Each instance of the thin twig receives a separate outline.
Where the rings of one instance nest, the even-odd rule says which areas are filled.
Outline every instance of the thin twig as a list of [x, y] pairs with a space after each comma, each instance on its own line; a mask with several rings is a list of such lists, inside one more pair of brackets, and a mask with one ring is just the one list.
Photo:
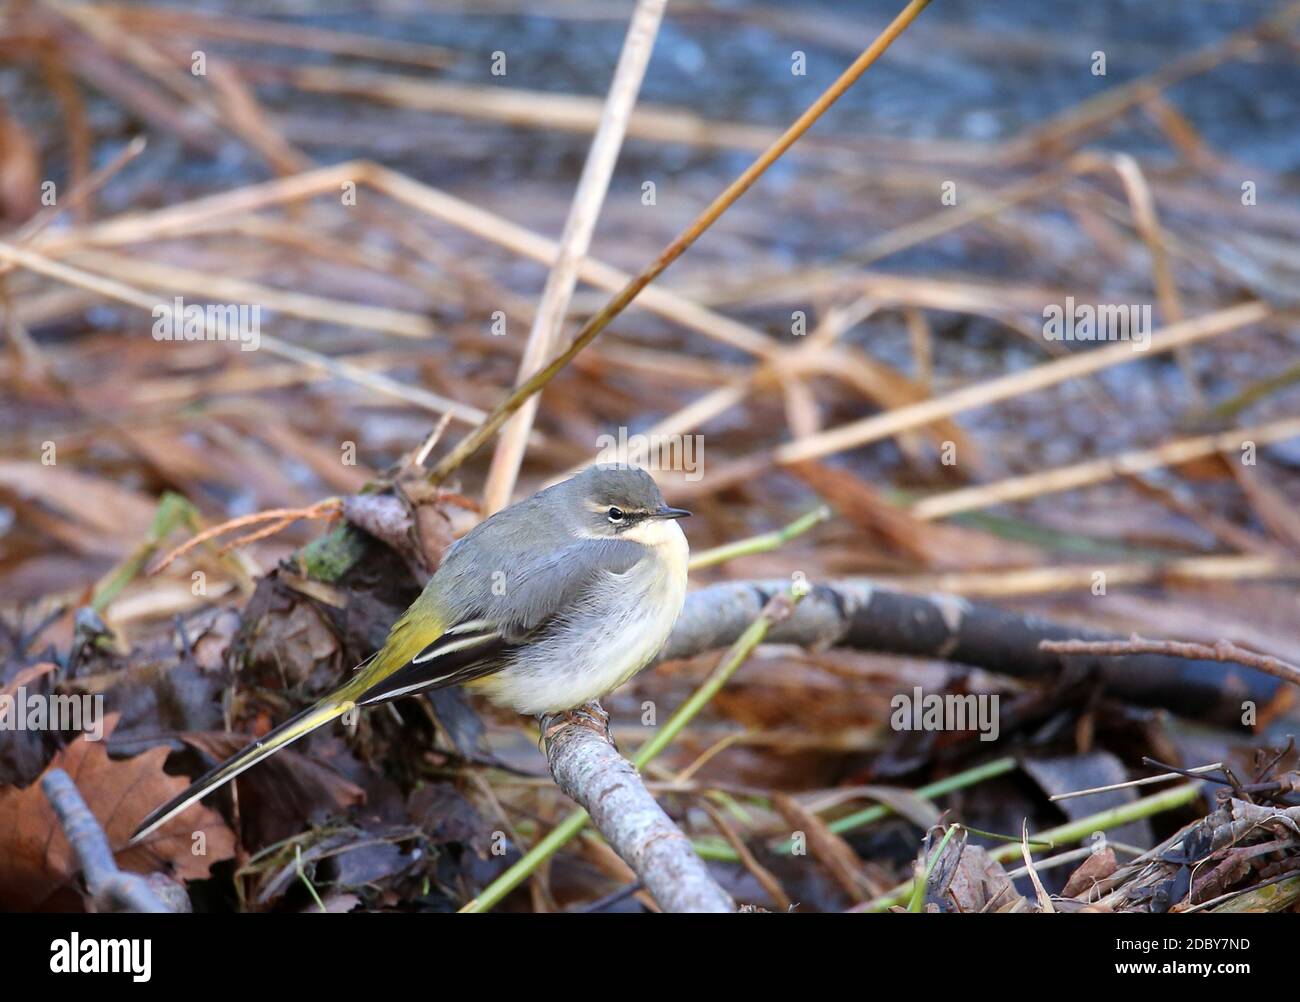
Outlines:
[[82, 797], [74, 782], [63, 769], [56, 768], [49, 771], [41, 781], [42, 789], [57, 817], [67, 839], [77, 856], [89, 891], [100, 910], [156, 913], [166, 913], [171, 910], [163, 903], [141, 875], [119, 870], [104, 831]]
[[757, 880], [780, 911], [790, 911], [792, 902], [778, 878], [769, 870], [761, 864], [745, 844], [743, 840], [719, 809], [706, 797], [700, 797], [698, 802], [747, 871]]
[[342, 501], [338, 498], [328, 498], [307, 507], [292, 509], [271, 509], [232, 519], [204, 530], [168, 553], [148, 571], [150, 576], [159, 573], [181, 556], [206, 541], [235, 529], [250, 525], [262, 525], [258, 529], [227, 544], [222, 549], [223, 553], [273, 534], [300, 519], [334, 519], [342, 510]]
[[929, 0], [910, 0], [906, 7], [820, 97], [762, 154], [735, 180], [673, 241], [581, 328], [567, 349], [510, 394], [437, 465], [429, 478], [440, 483], [496, 434], [503, 423], [571, 361], [660, 274], [679, 257], [737, 200], [748, 190], [769, 167], [804, 134], [817, 120], [879, 57], [908, 25], [928, 6]]
[[1084, 640], [1042, 641], [1039, 646], [1041, 650], [1062, 654], [1079, 654], [1109, 656], [1126, 656], [1138, 654], [1156, 654], [1182, 658], [1240, 664], [1254, 668], [1294, 684], [1300, 685], [1300, 667], [1278, 658], [1252, 651], [1226, 640], [1218, 640], [1213, 644], [1173, 641], [1161, 641], [1147, 640], [1134, 633], [1129, 640], [1089, 641]]
[[[38, 214], [22, 226], [14, 236], [15, 242], [26, 244], [53, 223], [63, 213], [82, 204], [128, 164], [143, 152], [147, 144], [146, 136], [137, 135], [111, 160], [93, 173], [80, 185], [61, 197], [62, 201]], [[1, 274], [12, 266], [8, 265], [0, 269]]]
[[1063, 793], [1050, 796], [1049, 801], [1057, 801], [1158, 783], [1184, 777], [1194, 777], [1207, 773], [1222, 769], [1224, 764], [1221, 762], [1186, 770], [1170, 771], [1160, 774], [1120, 783]]

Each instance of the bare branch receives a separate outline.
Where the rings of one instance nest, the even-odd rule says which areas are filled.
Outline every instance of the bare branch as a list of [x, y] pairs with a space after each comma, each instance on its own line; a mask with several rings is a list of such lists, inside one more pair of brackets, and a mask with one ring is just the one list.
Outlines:
[[[819, 648], [839, 646], [890, 654], [933, 658], [985, 668], [1001, 674], [1030, 679], [1052, 677], [1066, 668], [1094, 674], [1107, 693], [1139, 705], [1160, 706], [1188, 717], [1240, 727], [1243, 699], [1265, 706], [1277, 696], [1281, 683], [1251, 668], [1262, 668], [1252, 651], [1222, 658], [1201, 652], [1191, 660], [1166, 651], [1135, 654], [1123, 664], [1101, 654], [1067, 656], [1041, 646], [1043, 641], [1087, 640], [1111, 642], [1122, 639], [947, 594], [913, 594], [887, 588], [869, 579], [818, 582], [787, 619], [774, 625], [766, 641]], [[728, 646], [741, 635], [772, 596], [790, 587], [787, 580], [720, 583], [692, 592], [661, 657], [673, 660]], [[1243, 665], [1230, 674], [1218, 665], [1224, 661]]]
[[1203, 643], [1149, 640], [1132, 633], [1130, 640], [1090, 641], [1080, 640], [1044, 641], [1039, 645], [1041, 650], [1069, 655], [1080, 654], [1120, 657], [1141, 654], [1156, 654], [1179, 658], [1205, 660], [1246, 665], [1300, 686], [1300, 667], [1280, 659], [1244, 648], [1222, 638], [1212, 645]]
[[646, 789], [634, 765], [620, 755], [607, 734], [608, 718], [597, 702], [545, 721], [543, 725], [547, 756], [555, 782], [569, 796], [587, 810], [592, 822], [620, 857], [630, 865], [664, 912], [734, 912], [736, 906], [728, 894], [715, 882], [687, 839]]
[[56, 768], [49, 771], [42, 781], [42, 788], [60, 822], [68, 841], [76, 854], [97, 909], [101, 911], [164, 913], [171, 911], [155, 893], [143, 876], [119, 870], [105, 834], [72, 780], [64, 770]]

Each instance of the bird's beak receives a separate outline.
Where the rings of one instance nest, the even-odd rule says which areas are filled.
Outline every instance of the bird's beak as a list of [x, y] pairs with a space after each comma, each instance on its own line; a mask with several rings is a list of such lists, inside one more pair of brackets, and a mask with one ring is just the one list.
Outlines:
[[660, 506], [653, 514], [654, 518], [677, 519], [688, 517], [692, 514], [689, 510], [664, 506]]

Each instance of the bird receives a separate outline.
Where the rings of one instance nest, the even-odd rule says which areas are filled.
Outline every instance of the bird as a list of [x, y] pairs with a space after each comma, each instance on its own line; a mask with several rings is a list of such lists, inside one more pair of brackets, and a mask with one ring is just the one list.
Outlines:
[[458, 684], [482, 691], [493, 702], [527, 715], [547, 716], [576, 708], [612, 692], [651, 662], [663, 647], [685, 603], [689, 545], [678, 521], [691, 512], [668, 506], [654, 478], [639, 466], [598, 463], [487, 518], [449, 547], [421, 594], [395, 622], [380, 650], [357, 667], [348, 682], [206, 773], [184, 791], [143, 818], [130, 842], [138, 843], [194, 803], [299, 738], [358, 708]]

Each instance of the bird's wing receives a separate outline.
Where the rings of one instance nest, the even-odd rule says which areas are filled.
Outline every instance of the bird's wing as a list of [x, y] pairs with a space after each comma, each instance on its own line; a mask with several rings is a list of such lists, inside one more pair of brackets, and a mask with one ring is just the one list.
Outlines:
[[[394, 626], [384, 647], [347, 687], [351, 698], [360, 705], [381, 702], [419, 691], [463, 683], [501, 670], [509, 654], [527, 643], [554, 620], [572, 610], [592, 587], [610, 587], [609, 574], [623, 574], [649, 554], [646, 547], [633, 541], [580, 539], [536, 559], [520, 561], [499, 580], [500, 589], [479, 589], [473, 602], [459, 604], [458, 621], [444, 630], [416, 603]], [[485, 575], [491, 572], [480, 568], [475, 573]], [[451, 605], [447, 601], [430, 605]]]
[[[422, 690], [460, 684], [493, 672], [500, 667], [502, 658], [515, 646], [507, 640], [498, 626], [488, 620], [471, 620], [444, 632], [408, 656], [402, 646], [392, 653], [387, 645], [375, 659], [381, 670], [372, 672], [369, 665], [363, 667], [356, 682], [364, 683], [355, 700], [360, 704], [383, 702]], [[394, 639], [390, 634], [390, 645]]]

